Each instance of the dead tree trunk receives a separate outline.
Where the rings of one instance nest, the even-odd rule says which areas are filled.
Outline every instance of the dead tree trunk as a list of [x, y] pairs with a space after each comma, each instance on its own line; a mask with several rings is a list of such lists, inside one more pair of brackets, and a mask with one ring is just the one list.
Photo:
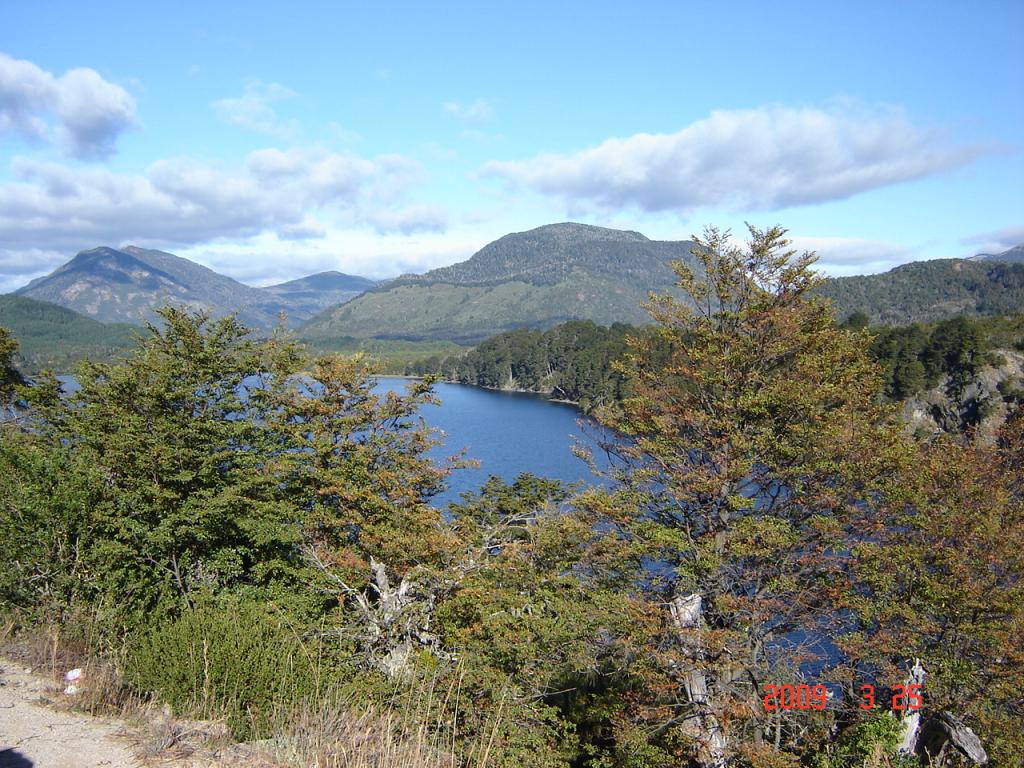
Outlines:
[[914, 755], [918, 739], [921, 717], [920, 708], [909, 709], [910, 685], [922, 686], [917, 690], [922, 690], [926, 674], [925, 670], [920, 661], [916, 658], [907, 678], [904, 682], [904, 690], [907, 697], [908, 707], [901, 719], [901, 725], [903, 730], [899, 752], [903, 755]]
[[927, 759], [930, 765], [942, 766], [953, 749], [979, 766], [985, 766], [988, 762], [988, 756], [980, 740], [973, 731], [952, 715], [946, 712], [941, 712], [927, 720], [920, 731], [917, 747], [917, 754]]
[[726, 740], [720, 723], [713, 710], [706, 672], [707, 660], [700, 635], [702, 611], [702, 597], [699, 592], [687, 596], [677, 595], [671, 600], [669, 607], [672, 623], [677, 632], [688, 663], [683, 671], [683, 686], [693, 709], [693, 717], [690, 721], [688, 730], [693, 739], [700, 744], [698, 763], [704, 768], [726, 768]]

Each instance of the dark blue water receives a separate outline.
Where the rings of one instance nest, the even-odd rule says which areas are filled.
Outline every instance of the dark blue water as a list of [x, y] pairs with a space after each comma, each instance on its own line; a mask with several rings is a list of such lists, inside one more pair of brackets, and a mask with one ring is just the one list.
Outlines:
[[[575, 440], [586, 448], [595, 449], [594, 427], [575, 407], [529, 394], [501, 392], [461, 385], [440, 383], [434, 387], [442, 405], [424, 407], [422, 414], [427, 424], [443, 433], [444, 445], [434, 449], [431, 454], [439, 461], [465, 448], [467, 457], [481, 462], [479, 468], [457, 470], [449, 478], [449, 489], [433, 500], [434, 506], [444, 506], [450, 501], [458, 501], [460, 493], [478, 489], [491, 474], [509, 481], [520, 473], [526, 472], [571, 483], [580, 481], [590, 484], [597, 482], [585, 463], [576, 457], [571, 450]], [[403, 379], [382, 377], [378, 389], [403, 392], [409, 382]]]

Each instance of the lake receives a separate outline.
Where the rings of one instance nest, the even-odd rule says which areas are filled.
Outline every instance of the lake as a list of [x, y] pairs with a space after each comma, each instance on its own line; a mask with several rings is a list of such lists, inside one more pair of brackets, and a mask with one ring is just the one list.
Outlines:
[[[433, 449], [432, 454], [438, 461], [467, 448], [467, 457], [480, 461], [480, 468], [456, 470], [449, 478], [449, 489], [433, 500], [434, 506], [444, 506], [450, 501], [458, 501], [460, 493], [478, 489], [491, 474], [509, 481], [522, 471], [567, 482], [581, 481], [592, 484], [598, 481], [586, 465], [571, 452], [574, 440], [591, 449], [596, 448], [593, 434], [594, 426], [574, 406], [549, 400], [538, 395], [496, 391], [464, 385], [440, 383], [434, 387], [442, 405], [424, 407], [422, 414], [427, 424], [443, 432], [444, 445]], [[380, 377], [378, 389], [403, 392], [409, 383], [407, 379]], [[580, 423], [591, 425], [588, 433]]]

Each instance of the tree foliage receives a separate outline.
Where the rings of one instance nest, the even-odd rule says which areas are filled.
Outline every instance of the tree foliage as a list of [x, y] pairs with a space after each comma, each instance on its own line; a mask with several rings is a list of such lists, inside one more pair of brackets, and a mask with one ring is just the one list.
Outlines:
[[814, 658], [798, 641], [821, 632], [831, 615], [829, 579], [841, 569], [845, 537], [875, 493], [888, 490], [906, 450], [889, 409], [878, 403], [879, 375], [867, 353], [869, 336], [836, 328], [828, 304], [809, 296], [819, 282], [810, 269], [814, 256], [790, 251], [782, 229], [751, 230], [747, 249], [735, 248], [726, 234], [710, 229], [694, 250], [703, 267], [702, 280], [683, 264], [675, 265], [686, 301], [660, 296], [650, 306], [666, 356], [639, 339], [621, 368], [633, 383], [633, 393], [606, 422], [627, 439], [609, 447], [623, 461], [617, 492], [591, 494], [589, 502], [602, 526], [614, 532], [637, 568], [629, 577], [636, 590], [663, 608], [663, 636], [655, 651], [659, 672], [649, 685], [645, 717], [666, 755], [687, 756], [703, 765], [725, 765], [745, 743], [756, 751], [773, 741], [790, 746], [810, 723], [769, 722], [759, 695], [761, 684], [800, 674], [800, 662]]
[[[926, 670], [924, 717], [951, 711], [982, 737], [996, 765], [1011, 765], [1021, 750], [1021, 679], [1024, 417], [1011, 418], [994, 446], [942, 441], [919, 445], [906, 435], [890, 402], [939, 376], [960, 383], [975, 375], [990, 348], [1005, 348], [1019, 337], [1020, 319], [951, 322], [878, 332], [858, 317], [837, 325], [817, 290], [812, 255], [792, 252], [782, 229], [752, 230], [745, 248], [713, 228], [697, 241], [694, 266], [675, 265], [681, 295], [652, 298], [653, 329], [601, 328], [585, 321], [499, 336], [465, 357], [430, 362], [425, 370], [496, 386], [546, 388], [599, 409], [610, 467], [607, 483], [579, 491], [527, 474], [509, 481], [494, 477], [443, 511], [431, 502], [466, 457], [435, 460], [438, 438], [419, 415], [435, 399], [432, 374], [398, 394], [379, 388], [366, 358], [311, 358], [281, 333], [261, 341], [236, 322], [167, 308], [127, 360], [83, 365], [70, 394], [50, 372], [24, 387], [12, 365], [15, 344], [0, 331], [0, 367], [7, 399], [17, 390], [24, 411], [0, 429], [0, 604], [26, 618], [91, 616], [114, 647], [127, 648], [129, 680], [195, 715], [228, 717], [239, 736], [269, 733], [271, 708], [341, 690], [359, 703], [407, 708], [416, 690], [444, 700], [442, 709], [412, 707], [417, 734], [442, 733], [454, 743], [488, 745], [488, 765], [545, 768], [852, 766], [870, 760], [901, 764], [893, 753], [910, 721], [858, 708], [857, 685], [870, 681], [882, 692], [905, 676], [907, 659], [918, 658]], [[765, 710], [764, 685], [829, 683], [825, 711]]]
[[922, 450], [915, 503], [881, 528], [878, 536], [859, 545], [847, 604], [860, 619], [859, 630], [843, 641], [851, 657], [861, 660], [863, 679], [899, 680], [907, 658], [920, 658], [928, 673], [924, 689], [929, 712], [951, 711], [969, 722], [981, 736], [994, 765], [1012, 765], [1024, 752], [1024, 709], [1020, 693], [1024, 685], [1024, 488], [1021, 482], [1021, 461], [1024, 450], [1024, 419], [1020, 412], [1005, 425], [997, 445], [966, 444], [946, 440]]

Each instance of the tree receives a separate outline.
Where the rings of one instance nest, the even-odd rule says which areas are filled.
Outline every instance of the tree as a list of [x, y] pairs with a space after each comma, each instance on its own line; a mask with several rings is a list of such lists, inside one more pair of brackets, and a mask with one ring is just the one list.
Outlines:
[[423, 404], [436, 402], [429, 379], [413, 383], [406, 395], [375, 392], [371, 366], [362, 358], [327, 357], [316, 360], [301, 389], [293, 389], [282, 402], [281, 414], [293, 438], [287, 484], [289, 498], [301, 514], [304, 554], [315, 567], [314, 587], [338, 607], [337, 633], [360, 671], [376, 669], [396, 678], [408, 672], [417, 652], [442, 654], [431, 626], [439, 582], [450, 552], [457, 547], [455, 537], [429, 499], [443, 488], [443, 479], [456, 463], [437, 467], [426, 453], [438, 443], [417, 412]]
[[862, 311], [854, 311], [841, 323], [841, 327], [849, 330], [858, 331], [866, 329], [870, 323], [870, 319], [868, 315]]
[[927, 673], [923, 689], [926, 715], [951, 712], [978, 733], [994, 765], [1014, 765], [1024, 750], [1024, 700], [1020, 699], [1024, 683], [1024, 527], [1024, 488], [1021, 483], [1021, 461], [1024, 456], [1024, 412], [1018, 410], [1003, 428], [997, 445], [969, 444], [950, 438], [922, 448], [917, 466], [915, 503], [897, 512], [872, 540], [859, 544], [846, 604], [859, 619], [858, 630], [843, 641], [848, 654], [862, 663], [863, 676], [887, 680], [900, 679], [907, 658], [919, 658]]
[[87, 470], [95, 502], [83, 524], [81, 547], [77, 549], [79, 579], [126, 627], [148, 622], [192, 605], [194, 594], [268, 586], [293, 579], [298, 565], [296, 515], [285, 496], [280, 466], [290, 447], [275, 423], [276, 406], [300, 360], [298, 349], [286, 340], [255, 341], [232, 317], [211, 321], [205, 314], [161, 309], [162, 327], [152, 326], [135, 353], [119, 365], [86, 363], [78, 371], [79, 390], [66, 399], [55, 396], [57, 380], [41, 379], [33, 398], [43, 417], [38, 429], [53, 451], [68, 456], [64, 463]]
[[16, 387], [24, 383], [23, 379], [14, 364], [14, 359], [17, 354], [19, 346], [16, 340], [7, 329], [0, 327], [0, 408], [5, 407], [12, 401]]
[[598, 527], [617, 539], [618, 551], [601, 557], [624, 588], [637, 590], [662, 610], [663, 631], [653, 650], [658, 672], [649, 680], [646, 709], [638, 710], [665, 755], [687, 755], [703, 766], [725, 766], [746, 743], [749, 756], [795, 745], [801, 729], [823, 726], [808, 719], [793, 728], [764, 712], [761, 687], [799, 679], [802, 663], [815, 655], [799, 641], [822, 634], [834, 612], [829, 577], [843, 570], [846, 537], [879, 493], [888, 492], [907, 449], [891, 410], [878, 402], [881, 374], [866, 354], [870, 336], [836, 328], [829, 305], [809, 295], [820, 281], [812, 271], [814, 256], [790, 251], [783, 229], [751, 229], [747, 249], [735, 248], [728, 235], [709, 228], [692, 249], [701, 271], [674, 264], [684, 301], [661, 295], [649, 303], [658, 333], [635, 340], [622, 368], [633, 392], [604, 422], [623, 438], [606, 447], [621, 462], [613, 492], [590, 491], [585, 501]]

